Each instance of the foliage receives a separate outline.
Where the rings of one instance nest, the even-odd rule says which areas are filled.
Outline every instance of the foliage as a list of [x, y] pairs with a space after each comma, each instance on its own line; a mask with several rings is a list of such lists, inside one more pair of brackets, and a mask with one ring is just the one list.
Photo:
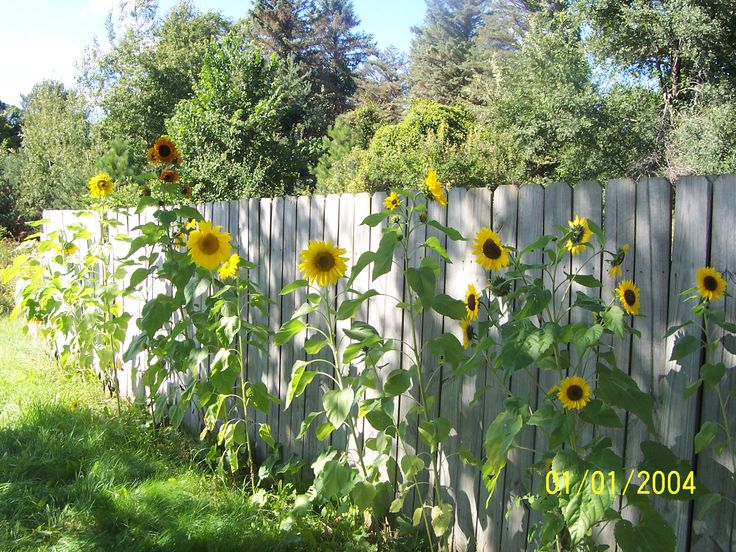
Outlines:
[[119, 417], [110, 412], [111, 404], [100, 396], [96, 379], [62, 370], [45, 354], [43, 341], [24, 336], [20, 323], [0, 318], [0, 357], [4, 358], [0, 378], [0, 480], [5, 498], [0, 506], [0, 549], [26, 552], [57, 549], [126, 551], [207, 549], [225, 552], [260, 548], [276, 551], [352, 550], [360, 552], [421, 550], [410, 536], [404, 542], [389, 535], [375, 543], [367, 539], [362, 517], [356, 511], [340, 512], [329, 505], [319, 511], [294, 512], [296, 492], [290, 485], [246, 497], [236, 481], [223, 481], [201, 464], [201, 448], [187, 435], [170, 427], [153, 428], [139, 409], [127, 405]]
[[22, 157], [18, 152], [0, 147], [0, 231], [1, 237], [7, 233], [14, 236], [20, 236], [24, 229], [24, 224], [18, 203], [21, 193], [21, 183]]
[[[132, 151], [140, 152], [155, 138], [164, 133], [165, 120], [171, 117], [177, 102], [190, 96], [194, 80], [199, 72], [209, 45], [225, 33], [229, 25], [222, 15], [214, 12], [199, 13], [191, 2], [181, 1], [160, 20], [156, 19], [156, 5], [144, 0], [120, 5], [119, 26], [115, 25], [111, 19], [108, 24], [108, 46], [95, 46], [87, 52], [81, 80], [85, 91], [104, 116], [95, 128], [96, 142], [101, 145], [119, 139]], [[138, 157], [137, 169], [142, 168], [143, 159]]]
[[20, 133], [21, 129], [20, 120], [21, 113], [18, 108], [0, 101], [0, 147], [15, 150], [19, 148], [21, 144]]
[[21, 181], [18, 191], [17, 207], [26, 222], [39, 218], [41, 208], [51, 209], [80, 208], [85, 192], [86, 176], [90, 171], [90, 127], [87, 117], [87, 107], [81, 95], [52, 80], [36, 85], [30, 93], [24, 97], [22, 119], [22, 148], [20, 152], [22, 158]]
[[387, 122], [394, 123], [400, 119], [404, 106], [403, 104], [410, 88], [407, 81], [406, 56], [398, 51], [395, 47], [391, 46], [383, 50], [377, 51], [365, 61], [360, 70], [360, 78], [354, 99], [358, 106], [373, 108], [380, 110], [382, 119]]
[[296, 74], [293, 66], [279, 61], [275, 56], [267, 57], [259, 50], [242, 44], [232, 33], [206, 55], [203, 68], [195, 84], [192, 97], [179, 103], [173, 116], [167, 123], [167, 127], [180, 146], [187, 163], [185, 175], [193, 183], [195, 199], [208, 201], [238, 198], [271, 196], [294, 192], [298, 183], [303, 182], [308, 174], [307, 167], [315, 161], [320, 150], [319, 140], [311, 137], [312, 115], [308, 110], [309, 84]]
[[[16, 248], [20, 244], [0, 235], [0, 271], [11, 265], [17, 253]], [[9, 284], [0, 282], [0, 316], [6, 315], [10, 313], [14, 307], [15, 303], [14, 290]]]

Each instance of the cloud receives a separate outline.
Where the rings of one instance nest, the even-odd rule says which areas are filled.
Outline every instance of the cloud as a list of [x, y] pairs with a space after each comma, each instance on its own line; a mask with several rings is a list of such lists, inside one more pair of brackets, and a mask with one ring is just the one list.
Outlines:
[[72, 42], [61, 37], [45, 33], [30, 33], [19, 37], [5, 32], [0, 32], [0, 51], [7, 53], [0, 58], [0, 100], [16, 105], [20, 105], [21, 95], [27, 95], [34, 85], [45, 79], [61, 80], [66, 86], [75, 86], [76, 62], [81, 58], [82, 50]]

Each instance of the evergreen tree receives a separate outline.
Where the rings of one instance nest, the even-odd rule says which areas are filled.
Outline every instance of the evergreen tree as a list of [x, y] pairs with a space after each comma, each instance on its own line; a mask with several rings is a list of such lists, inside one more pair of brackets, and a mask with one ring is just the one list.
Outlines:
[[431, 99], [444, 103], [453, 103], [459, 98], [464, 87], [468, 85], [472, 77], [471, 50], [488, 8], [488, 0], [427, 0], [427, 11], [422, 27], [412, 27], [413, 38], [410, 53], [410, 68], [409, 75], [412, 96]]
[[383, 119], [387, 122], [398, 122], [404, 109], [405, 100], [409, 90], [406, 66], [406, 56], [391, 46], [383, 50], [377, 52], [362, 65], [359, 73], [360, 77], [356, 97], [356, 103], [361, 106], [370, 105], [380, 110]]

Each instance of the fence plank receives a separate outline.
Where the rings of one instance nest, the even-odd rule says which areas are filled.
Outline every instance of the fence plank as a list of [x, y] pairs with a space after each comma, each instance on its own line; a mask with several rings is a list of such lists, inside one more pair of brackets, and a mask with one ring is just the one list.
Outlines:
[[[736, 467], [727, 452], [719, 456], [711, 446], [697, 456], [697, 476], [707, 488], [726, 496], [703, 517], [705, 498], [695, 502], [691, 551], [702, 552], [736, 550], [736, 483], [732, 475]], [[733, 293], [733, 276], [736, 271], [736, 226], [732, 222], [736, 207], [736, 176], [721, 176], [713, 183], [713, 202], [710, 264], [730, 280], [729, 291]], [[720, 424], [724, 422], [716, 392], [712, 389], [704, 389], [700, 422], [713, 421]], [[706, 360], [710, 363], [723, 362], [727, 368], [727, 379], [722, 388], [727, 390], [736, 388], [736, 371], [732, 367], [736, 365], [736, 356], [720, 346], [718, 351]], [[736, 321], [736, 302], [733, 297], [726, 297], [714, 303], [716, 309], [725, 308], [727, 321]], [[726, 406], [726, 415], [733, 431], [733, 425], [736, 418], [736, 406], [732, 398]], [[716, 440], [724, 441], [720, 431]]]
[[[270, 264], [267, 295], [274, 303], [269, 306], [269, 317], [268, 324], [271, 329], [277, 330], [280, 325], [282, 314], [282, 297], [279, 292], [283, 287], [283, 257], [285, 236], [284, 215], [284, 198], [276, 197], [271, 202], [271, 215], [269, 252]], [[268, 348], [268, 363], [265, 367], [266, 376], [265, 381], [269, 393], [281, 400], [281, 404], [271, 403], [269, 408], [270, 412], [266, 420], [270, 426], [271, 435], [275, 438], [280, 434], [280, 412], [285, 400], [283, 396], [286, 388], [281, 385], [285, 373], [290, 367], [284, 367], [281, 361], [282, 349], [270, 341]]]
[[[705, 177], [684, 177], [678, 181], [676, 191], [673, 251], [670, 275], [668, 322], [670, 326], [682, 324], [693, 316], [689, 305], [681, 301], [679, 293], [693, 285], [696, 271], [707, 263], [707, 238], [709, 229], [711, 202], [711, 185]], [[678, 362], [670, 361], [663, 367], [655, 367], [656, 383], [654, 387], [655, 409], [655, 424], [664, 443], [679, 457], [692, 462], [697, 405], [695, 397], [684, 399], [684, 388], [695, 379], [691, 374], [698, 374], [698, 355], [692, 355]], [[677, 501], [659, 501], [664, 516], [674, 529], [679, 548], [687, 550], [690, 519], [689, 504]], [[678, 337], [679, 333], [667, 339], [668, 358]], [[658, 244], [660, 248], [668, 244]]]
[[[286, 403], [286, 393], [291, 376], [291, 369], [295, 360], [294, 340], [281, 346], [281, 367], [280, 396], [281, 404], [279, 409], [278, 442], [282, 444], [285, 458], [297, 453], [295, 440], [298, 432], [294, 432], [291, 420], [291, 411], [283, 410]], [[283, 219], [282, 287], [295, 280], [297, 276], [298, 250], [296, 246], [297, 224], [297, 197], [286, 197], [284, 200]], [[272, 329], [278, 329], [281, 323], [289, 319], [295, 310], [295, 293], [280, 296], [281, 300], [281, 309], [280, 318], [276, 324], [272, 324]], [[275, 297], [275, 289], [271, 299]]]

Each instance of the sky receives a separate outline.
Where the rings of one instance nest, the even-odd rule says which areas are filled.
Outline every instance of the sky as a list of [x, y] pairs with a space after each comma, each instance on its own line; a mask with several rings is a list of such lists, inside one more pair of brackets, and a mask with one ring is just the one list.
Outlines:
[[[60, 80], [67, 86], [75, 86], [76, 64], [80, 60], [85, 47], [90, 45], [96, 36], [101, 43], [106, 42], [105, 19], [110, 8], [117, 0], [0, 0], [0, 66], [0, 101], [20, 106], [22, 94], [27, 94], [36, 83], [46, 79]], [[400, 51], [408, 52], [411, 40], [410, 28], [422, 22], [425, 10], [425, 0], [353, 0], [355, 12], [361, 21], [360, 29], [373, 35], [379, 47], [396, 46]], [[219, 11], [233, 19], [244, 16], [251, 4], [250, 0], [193, 0], [198, 9]], [[166, 13], [178, 0], [159, 0], [159, 15]]]

